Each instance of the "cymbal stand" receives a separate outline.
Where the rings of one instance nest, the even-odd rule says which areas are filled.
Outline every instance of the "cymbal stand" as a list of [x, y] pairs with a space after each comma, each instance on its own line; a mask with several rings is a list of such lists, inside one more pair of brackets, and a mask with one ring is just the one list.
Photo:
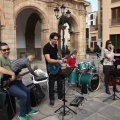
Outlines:
[[[64, 98], [63, 105], [55, 111], [55, 113], [62, 108], [63, 108], [62, 116], [62, 120], [64, 120], [64, 116], [66, 115], [65, 110], [65, 108], [67, 108], [75, 114], [78, 114], [66, 105], [65, 104], [65, 81], [67, 77], [65, 78], [64, 79], [64, 84], [63, 82], [64, 92], [64, 97], [63, 95]], [[71, 72], [70, 72], [68, 76], [70, 75], [73, 70], [73, 68]]]

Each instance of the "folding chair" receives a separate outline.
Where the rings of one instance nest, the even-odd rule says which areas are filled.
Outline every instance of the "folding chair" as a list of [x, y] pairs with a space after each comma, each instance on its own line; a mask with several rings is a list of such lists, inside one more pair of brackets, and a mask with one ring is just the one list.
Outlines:
[[39, 74], [38, 75], [39, 72], [44, 73], [45, 76], [41, 75], [38, 77], [36, 77], [30, 73], [30, 76], [32, 80], [33, 84], [40, 84], [41, 88], [45, 85], [47, 86], [47, 91], [48, 89], [48, 74], [47, 73], [42, 71], [41, 69], [38, 69], [34, 71], [38, 76]]

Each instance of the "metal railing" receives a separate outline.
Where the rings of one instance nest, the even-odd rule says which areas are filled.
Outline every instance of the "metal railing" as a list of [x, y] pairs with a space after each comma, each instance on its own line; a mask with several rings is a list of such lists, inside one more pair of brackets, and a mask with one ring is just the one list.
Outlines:
[[118, 2], [120, 1], [120, 0], [111, 0], [111, 3]]
[[118, 19], [110, 19], [110, 23], [111, 27], [113, 25], [120, 25], [120, 18], [116, 18]]

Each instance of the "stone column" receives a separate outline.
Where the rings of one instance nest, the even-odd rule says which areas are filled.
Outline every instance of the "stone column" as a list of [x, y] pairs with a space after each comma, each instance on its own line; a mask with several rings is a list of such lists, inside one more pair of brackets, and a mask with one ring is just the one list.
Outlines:
[[5, 42], [5, 25], [1, 25], [1, 42]]

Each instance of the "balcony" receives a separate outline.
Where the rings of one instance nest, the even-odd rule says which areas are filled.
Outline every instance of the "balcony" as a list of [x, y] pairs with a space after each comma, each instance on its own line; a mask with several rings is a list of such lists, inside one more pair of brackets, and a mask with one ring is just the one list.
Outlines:
[[110, 26], [119, 25], [120, 25], [120, 18], [116, 18], [118, 19], [110, 19]]
[[120, 0], [111, 0], [111, 3], [118, 2], [120, 1]]

